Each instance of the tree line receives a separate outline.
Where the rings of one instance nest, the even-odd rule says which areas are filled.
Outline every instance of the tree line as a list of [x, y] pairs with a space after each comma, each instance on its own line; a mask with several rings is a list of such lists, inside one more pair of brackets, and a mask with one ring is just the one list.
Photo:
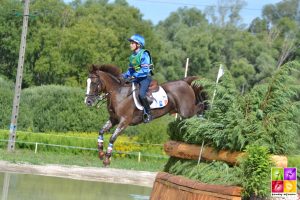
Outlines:
[[[146, 48], [151, 51], [155, 66], [155, 78], [161, 82], [183, 78], [186, 58], [190, 58], [189, 70], [188, 75], [195, 75], [214, 79], [220, 63], [224, 64], [230, 71], [240, 92], [245, 92], [257, 84], [265, 81], [281, 66], [290, 60], [299, 60], [300, 27], [299, 0], [285, 0], [275, 4], [266, 5], [262, 11], [262, 17], [256, 17], [249, 26], [242, 23], [240, 11], [246, 5], [244, 0], [239, 0], [227, 2], [214, 7], [209, 7], [202, 11], [196, 8], [183, 7], [170, 14], [168, 18], [155, 25], [150, 21], [144, 20], [141, 12], [136, 8], [130, 5], [124, 0], [117, 0], [112, 3], [106, 0], [75, 0], [68, 4], [60, 0], [32, 0], [30, 6], [30, 15], [24, 71], [23, 88], [48, 84], [57, 84], [80, 87], [84, 87], [88, 68], [92, 63], [109, 63], [117, 65], [124, 71], [127, 67], [130, 50], [126, 39], [136, 32], [146, 36]], [[1, 0], [0, 15], [0, 74], [11, 80], [15, 80], [22, 23], [22, 3], [17, 0]]]

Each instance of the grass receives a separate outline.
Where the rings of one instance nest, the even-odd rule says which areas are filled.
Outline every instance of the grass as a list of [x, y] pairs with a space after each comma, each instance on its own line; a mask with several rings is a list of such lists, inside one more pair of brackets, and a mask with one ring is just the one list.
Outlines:
[[288, 156], [288, 166], [291, 167], [297, 167], [300, 171], [300, 155], [294, 155], [292, 156]]
[[[35, 154], [34, 151], [21, 149], [23, 150], [18, 149], [13, 152], [9, 152], [5, 149], [0, 149], [0, 160], [8, 161], [14, 163], [27, 163], [37, 165], [55, 164], [64, 165], [74, 165], [86, 167], [103, 167], [102, 160], [101, 162], [95, 154], [95, 156], [88, 154], [84, 154], [84, 153], [76, 155], [72, 153], [67, 153], [65, 152], [62, 154], [55, 152], [45, 152], [41, 151]], [[127, 158], [113, 157], [110, 167], [113, 168], [126, 169], [144, 171], [151, 171], [155, 172], [158, 171], [162, 171], [164, 166], [168, 159], [163, 158], [159, 158], [143, 159], [142, 157], [140, 162], [136, 159], [131, 158]]]

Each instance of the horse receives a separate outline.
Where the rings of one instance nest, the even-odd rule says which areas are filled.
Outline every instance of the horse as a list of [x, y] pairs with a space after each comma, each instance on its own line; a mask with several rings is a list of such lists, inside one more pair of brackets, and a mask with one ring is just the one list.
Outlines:
[[[99, 131], [98, 142], [98, 156], [103, 162], [104, 166], [108, 166], [110, 163], [110, 158], [112, 154], [113, 145], [117, 138], [127, 127], [139, 124], [143, 122], [143, 111], [138, 109], [137, 108], [134, 102], [133, 93], [131, 84], [124, 82], [120, 68], [116, 66], [108, 64], [100, 65], [93, 64], [90, 69], [87, 81], [87, 88], [85, 100], [85, 104], [88, 106], [94, 106], [98, 101], [107, 100], [107, 108], [109, 115], [109, 119]], [[207, 93], [204, 91], [202, 86], [197, 84], [192, 84], [193, 81], [199, 78], [192, 75], [181, 80], [172, 81], [161, 84], [161, 86], [165, 91], [168, 98], [168, 102], [165, 107], [150, 110], [154, 119], [158, 118], [166, 114], [171, 114], [178, 113], [183, 118], [189, 118], [198, 114], [202, 114], [207, 108]], [[105, 153], [103, 149], [103, 135], [116, 125], [118, 125], [109, 140], [109, 145]]]

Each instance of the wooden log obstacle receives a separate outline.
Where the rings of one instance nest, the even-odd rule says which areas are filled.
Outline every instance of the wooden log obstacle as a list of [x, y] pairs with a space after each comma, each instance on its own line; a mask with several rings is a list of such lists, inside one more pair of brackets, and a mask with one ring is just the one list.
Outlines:
[[[207, 184], [203, 183], [180, 176], [176, 176], [168, 173], [163, 172], [159, 172], [156, 177], [153, 187], [150, 199], [153, 200], [219, 200], [223, 199], [232, 200], [240, 200], [241, 196], [242, 188], [237, 186], [230, 186]], [[169, 156], [186, 159], [198, 160], [201, 151], [201, 159], [211, 161], [216, 160], [223, 161], [232, 165], [238, 164], [238, 158], [246, 154], [243, 152], [232, 152], [223, 150], [217, 151], [210, 147], [202, 147], [198, 145], [194, 145], [188, 144], [182, 142], [174, 141], [169, 141], [164, 144], [164, 150]], [[278, 167], [287, 167], [287, 158], [284, 156], [272, 155], [271, 158]]]
[[[232, 152], [224, 150], [218, 151], [210, 147], [203, 147], [202, 151], [201, 150], [201, 146], [197, 145], [194, 145], [181, 142], [175, 141], [170, 140], [164, 144], [164, 149], [167, 154], [174, 157], [186, 159], [197, 160], [199, 159], [200, 151], [202, 152], [201, 156], [201, 159], [211, 161], [215, 160], [222, 161], [223, 161], [232, 165], [238, 164], [238, 158], [246, 154], [243, 152]], [[271, 155], [271, 158], [278, 168], [279, 167], [287, 167], [287, 162], [288, 164], [287, 157], [285, 156], [275, 155]]]

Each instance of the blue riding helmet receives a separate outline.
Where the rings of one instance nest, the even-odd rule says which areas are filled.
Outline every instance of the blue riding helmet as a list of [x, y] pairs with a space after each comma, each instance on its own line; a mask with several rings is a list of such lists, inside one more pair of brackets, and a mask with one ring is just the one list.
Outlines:
[[128, 41], [132, 42], [136, 42], [137, 43], [143, 47], [145, 46], [145, 41], [144, 37], [138, 34], [135, 34], [129, 38]]

